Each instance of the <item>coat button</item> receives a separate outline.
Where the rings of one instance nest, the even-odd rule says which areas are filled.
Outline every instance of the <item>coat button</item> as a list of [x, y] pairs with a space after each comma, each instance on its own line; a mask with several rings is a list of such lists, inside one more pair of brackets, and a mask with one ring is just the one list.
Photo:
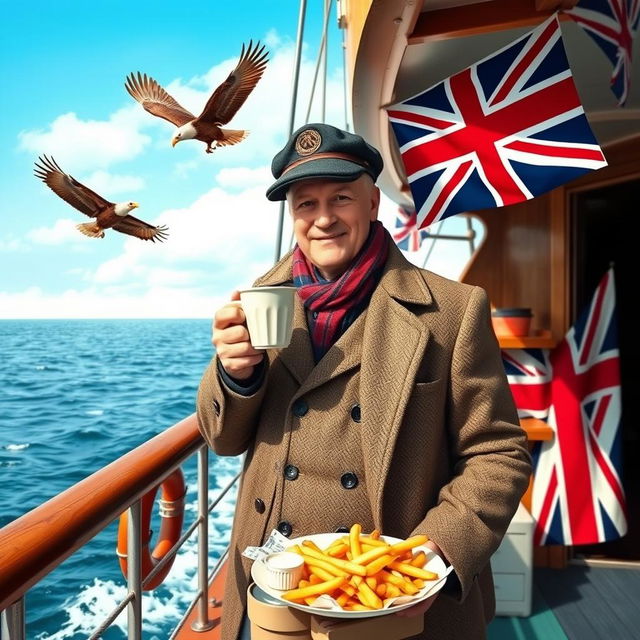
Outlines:
[[361, 408], [359, 404], [356, 404], [352, 407], [351, 412], [351, 417], [354, 422], [359, 423], [361, 422]]
[[342, 486], [346, 489], [351, 489], [355, 488], [358, 484], [358, 480], [357, 475], [351, 472], [347, 472], [341, 476], [341, 482]]
[[220, 403], [216, 400], [214, 400], [213, 405], [216, 416], [220, 417], [221, 406], [220, 408]]
[[293, 403], [292, 410], [294, 415], [298, 417], [303, 417], [308, 411], [308, 404], [304, 399], [300, 398]]
[[290, 464], [285, 466], [284, 474], [287, 479], [292, 481], [298, 478], [299, 470], [296, 466]]
[[262, 499], [258, 498], [256, 498], [254, 504], [256, 511], [260, 514], [264, 513], [265, 509], [265, 505]]
[[336, 534], [337, 533], [349, 533], [350, 531], [351, 530], [347, 527], [345, 526], [341, 526], [335, 529]]
[[291, 536], [292, 530], [292, 526], [289, 522], [285, 521], [281, 521], [277, 526], [278, 531], [283, 535], [287, 537]]

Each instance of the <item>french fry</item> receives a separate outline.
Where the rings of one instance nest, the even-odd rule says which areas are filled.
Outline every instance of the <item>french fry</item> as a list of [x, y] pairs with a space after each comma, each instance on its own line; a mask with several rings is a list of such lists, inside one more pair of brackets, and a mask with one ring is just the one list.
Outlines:
[[399, 597], [401, 594], [400, 588], [397, 586], [393, 584], [389, 583], [383, 583], [386, 587], [386, 597], [389, 598]]
[[394, 555], [399, 555], [404, 552], [417, 546], [423, 545], [428, 541], [428, 537], [425, 535], [416, 535], [403, 541], [392, 544], [390, 552]]
[[345, 543], [341, 543], [338, 545], [333, 545], [325, 550], [325, 553], [333, 557], [344, 557], [349, 549], [349, 545]]
[[315, 577], [320, 579], [320, 581], [327, 581], [337, 576], [331, 573], [320, 567], [312, 565], [309, 565], [309, 570], [311, 574], [310, 579], [315, 576]]
[[426, 556], [425, 552], [421, 550], [416, 554], [410, 562], [411, 565], [416, 566], [422, 568], [426, 562]]
[[406, 575], [425, 580], [434, 580], [438, 578], [438, 574], [414, 566], [410, 564], [394, 561], [388, 566]]
[[375, 539], [379, 539], [381, 534], [379, 530], [377, 529], [375, 529], [371, 532], [370, 537], [370, 538]]
[[361, 565], [368, 565], [375, 560], [389, 553], [390, 545], [383, 545], [385, 546], [371, 547], [366, 551], [353, 559], [353, 563]]
[[300, 588], [290, 590], [283, 593], [281, 597], [288, 601], [296, 601], [303, 600], [310, 596], [318, 596], [324, 594], [330, 593], [345, 583], [347, 579], [346, 576], [341, 576], [325, 582]]
[[366, 575], [373, 575], [384, 568], [395, 560], [394, 556], [387, 554], [385, 554], [366, 565]]
[[317, 551], [311, 548], [306, 547], [303, 552], [303, 554], [330, 564], [337, 568], [350, 573], [363, 576], [366, 575], [366, 570], [361, 566], [346, 560], [329, 556], [320, 551]]
[[375, 590], [377, 595], [381, 598], [385, 598], [387, 592], [388, 586], [386, 583], [382, 582], [377, 585]]
[[352, 525], [350, 529], [349, 536], [349, 543], [352, 559], [362, 554], [361, 543], [360, 544], [361, 525], [356, 523]]
[[420, 590], [409, 580], [386, 571], [381, 571], [380, 573], [379, 580], [397, 586], [402, 591], [408, 595], [414, 595]]
[[372, 576], [365, 577], [365, 581], [370, 588], [375, 591], [378, 582], [376, 577]]
[[382, 601], [371, 588], [367, 583], [367, 582], [363, 580], [360, 583], [358, 587], [358, 593], [360, 601], [364, 604], [374, 609], [381, 609], [383, 604]]
[[390, 546], [385, 541], [369, 536], [370, 537], [366, 537], [362, 537], [361, 541], [363, 545], [367, 545], [372, 547], [379, 546]]
[[348, 576], [349, 572], [339, 568], [331, 563], [327, 561], [310, 556], [306, 554], [302, 554], [304, 559], [305, 563], [311, 567], [315, 566], [323, 569], [334, 576]]

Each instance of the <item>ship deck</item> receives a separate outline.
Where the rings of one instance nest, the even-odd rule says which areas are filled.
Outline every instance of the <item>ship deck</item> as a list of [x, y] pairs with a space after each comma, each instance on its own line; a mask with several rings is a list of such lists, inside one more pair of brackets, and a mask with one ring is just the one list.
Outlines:
[[532, 614], [528, 618], [498, 617], [489, 625], [488, 640], [569, 640], [578, 639], [598, 640], [602, 639], [631, 640], [639, 637], [640, 623], [640, 609], [637, 598], [640, 593], [640, 570], [636, 568], [628, 569], [585, 566], [570, 566], [562, 570], [541, 568], [534, 569], [533, 604]]

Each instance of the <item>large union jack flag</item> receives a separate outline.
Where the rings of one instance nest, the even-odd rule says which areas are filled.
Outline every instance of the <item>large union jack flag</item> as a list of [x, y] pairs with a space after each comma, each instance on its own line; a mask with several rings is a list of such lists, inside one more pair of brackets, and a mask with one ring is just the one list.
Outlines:
[[640, 0], [582, 0], [572, 9], [565, 12], [587, 32], [603, 51], [612, 64], [611, 89], [618, 99], [618, 103], [621, 107], [626, 101], [630, 87], [632, 63], [632, 53], [633, 39], [638, 30], [640, 19]]
[[623, 536], [627, 529], [625, 496], [621, 480], [621, 394], [615, 311], [614, 277], [611, 269], [601, 281], [589, 306], [550, 356], [552, 375], [550, 395], [551, 403], [547, 420], [554, 431], [554, 440], [543, 442], [534, 458], [534, 481], [531, 513], [536, 521], [534, 543], [575, 545], [597, 543]]
[[419, 229], [417, 225], [417, 215], [414, 209], [407, 210], [403, 207], [399, 207], [396, 212], [396, 221], [393, 236], [394, 240], [400, 249], [407, 251], [415, 252], [419, 250], [422, 242], [425, 238], [429, 236], [429, 231], [424, 229]]
[[510, 45], [420, 94], [388, 108], [388, 114], [397, 139], [418, 215], [418, 224], [420, 228], [460, 212], [507, 205], [535, 197], [586, 172], [607, 165], [604, 157], [590, 129], [574, 85], [562, 41], [558, 20], [555, 14], [551, 18]]

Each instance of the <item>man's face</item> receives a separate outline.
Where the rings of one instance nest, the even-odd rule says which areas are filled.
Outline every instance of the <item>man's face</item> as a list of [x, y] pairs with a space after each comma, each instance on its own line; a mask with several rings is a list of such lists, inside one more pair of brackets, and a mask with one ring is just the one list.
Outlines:
[[319, 270], [324, 277], [332, 281], [344, 273], [360, 250], [367, 238], [371, 222], [377, 219], [379, 202], [379, 190], [368, 175], [364, 174], [352, 182], [337, 182], [323, 179], [297, 182], [288, 189], [287, 198], [293, 221], [295, 237], [300, 248], [305, 255]]

